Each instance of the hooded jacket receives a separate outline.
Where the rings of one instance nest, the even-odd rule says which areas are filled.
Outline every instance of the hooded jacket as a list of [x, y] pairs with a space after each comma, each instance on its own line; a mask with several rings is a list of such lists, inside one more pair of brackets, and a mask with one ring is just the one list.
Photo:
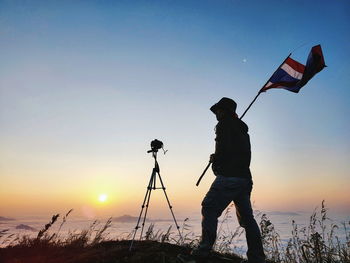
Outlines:
[[212, 168], [215, 175], [219, 175], [227, 177], [238, 177], [251, 179], [250, 165], [251, 157], [251, 153], [250, 138], [248, 132], [248, 126], [238, 118], [235, 118], [231, 116], [227, 116], [227, 117], [219, 121], [217, 125], [216, 124], [215, 153]]

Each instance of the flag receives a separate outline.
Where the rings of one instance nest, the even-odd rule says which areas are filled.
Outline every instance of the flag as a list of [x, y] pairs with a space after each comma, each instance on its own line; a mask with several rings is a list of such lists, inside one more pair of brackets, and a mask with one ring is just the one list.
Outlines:
[[289, 55], [281, 65], [274, 73], [268, 81], [260, 91], [260, 92], [264, 92], [269, 89], [274, 88], [280, 88], [288, 90], [292, 92], [298, 93], [301, 88], [316, 74], [322, 70], [325, 66], [322, 50], [320, 44], [312, 48], [310, 52], [305, 66], [297, 61], [292, 59]]
[[263, 92], [269, 89], [274, 88], [281, 88], [289, 90], [293, 92], [298, 92], [300, 88], [298, 90], [296, 86], [298, 82], [302, 79], [303, 74], [305, 70], [305, 66], [302, 64], [294, 60], [288, 56], [287, 58], [277, 70], [276, 70], [267, 83], [259, 92]]
[[304, 86], [313, 76], [319, 72], [325, 67], [326, 67], [321, 47], [322, 46], [318, 45], [312, 48], [307, 60], [306, 66], [304, 72], [302, 79], [296, 84], [301, 87], [300, 88]]

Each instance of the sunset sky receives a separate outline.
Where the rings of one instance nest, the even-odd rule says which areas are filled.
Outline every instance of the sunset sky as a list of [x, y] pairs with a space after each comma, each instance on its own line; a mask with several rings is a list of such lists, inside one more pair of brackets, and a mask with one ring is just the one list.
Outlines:
[[[73, 208], [76, 214], [88, 217], [113, 216], [125, 214], [138, 215], [153, 166], [152, 156], [146, 153], [152, 140], [156, 138], [164, 142], [166, 154], [158, 153], [161, 173], [176, 213], [186, 216], [200, 212], [200, 203], [214, 178], [210, 170], [198, 188], [195, 184], [214, 149], [215, 116], [209, 111], [210, 106], [224, 96], [233, 98], [238, 105], [239, 116], [284, 58], [291, 52], [293, 58], [304, 64], [312, 46], [321, 44], [327, 67], [317, 75], [297, 94], [282, 90], [271, 90], [262, 94], [244, 118], [250, 129], [254, 188], [252, 198], [257, 209], [268, 211], [311, 211], [325, 199], [327, 206], [334, 211], [350, 213], [349, 177], [350, 173], [350, 61], [350, 2], [345, 0], [329, 1], [246, 1], [232, 0], [126, 1], [0, 1], [0, 216], [46, 215], [65, 212]], [[150, 216], [170, 218], [164, 196], [159, 190], [152, 198]]]

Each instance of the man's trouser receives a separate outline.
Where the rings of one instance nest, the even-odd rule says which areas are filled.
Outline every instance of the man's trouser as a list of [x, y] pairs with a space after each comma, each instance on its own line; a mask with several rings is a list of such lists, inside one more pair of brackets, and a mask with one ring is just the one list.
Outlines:
[[217, 231], [218, 218], [230, 203], [232, 201], [234, 202], [236, 209], [236, 214], [241, 227], [245, 228], [246, 238], [248, 247], [247, 254], [249, 263], [261, 263], [265, 262], [265, 257], [263, 249], [260, 231], [258, 226], [254, 218], [250, 200], [250, 196], [252, 189], [252, 182], [250, 179], [235, 177], [229, 177], [217, 176], [215, 180], [212, 184], [202, 203], [202, 238], [199, 246], [194, 253], [200, 255], [200, 254], [204, 255], [209, 253], [215, 243]]

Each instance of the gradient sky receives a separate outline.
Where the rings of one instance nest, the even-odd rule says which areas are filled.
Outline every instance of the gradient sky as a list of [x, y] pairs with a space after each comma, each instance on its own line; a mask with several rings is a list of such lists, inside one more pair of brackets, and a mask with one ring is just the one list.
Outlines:
[[[214, 127], [217, 121], [208, 108], [224, 96], [233, 98], [238, 104], [238, 114], [242, 113], [261, 87], [287, 55], [293, 51], [292, 57], [304, 64], [312, 45], [322, 44], [327, 68], [317, 75], [297, 94], [282, 90], [271, 90], [261, 95], [243, 120], [249, 125], [252, 146], [253, 200], [259, 210], [310, 211], [324, 199], [331, 209], [346, 213], [350, 212], [349, 178], [350, 145], [349, 134], [350, 98], [350, 2], [345, 0], [331, 1], [244, 1], [234, 0], [188, 1], [0, 1], [0, 216], [13, 216], [61, 213], [73, 208], [77, 214], [93, 217], [126, 214], [138, 214], [153, 165], [152, 157], [147, 152], [150, 141], [156, 138], [163, 141], [168, 152], [159, 156], [162, 176], [175, 212], [189, 216], [200, 211], [200, 203], [214, 177], [209, 171], [198, 188], [195, 183], [214, 149]], [[163, 194], [157, 192], [151, 201], [150, 217], [170, 217]], [[107, 202], [99, 204], [98, 197], [101, 193], [108, 196]]]

